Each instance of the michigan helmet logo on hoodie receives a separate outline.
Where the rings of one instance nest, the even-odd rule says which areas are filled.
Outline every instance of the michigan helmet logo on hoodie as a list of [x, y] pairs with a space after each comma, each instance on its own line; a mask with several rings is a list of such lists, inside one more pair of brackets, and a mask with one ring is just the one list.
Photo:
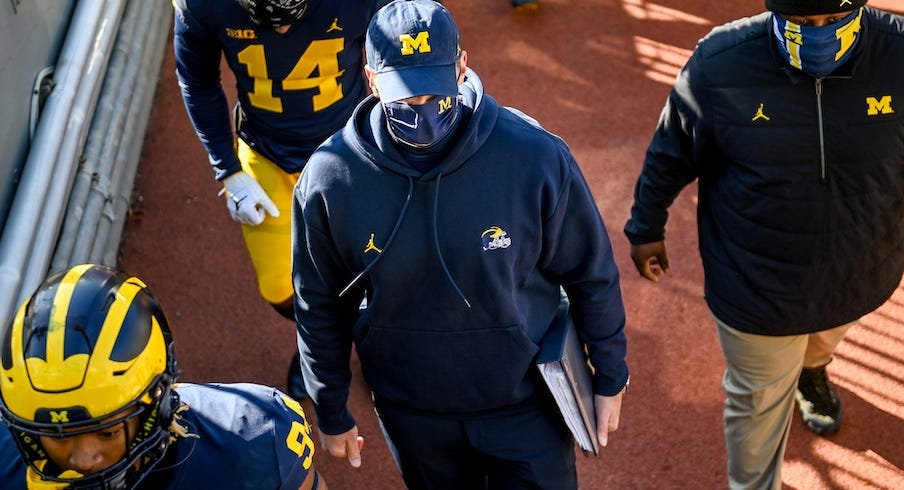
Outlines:
[[482, 233], [481, 238], [482, 236], [483, 249], [484, 251], [502, 248], [506, 248], [510, 246], [512, 242], [511, 238], [507, 236], [507, 233], [498, 226], [493, 226]]

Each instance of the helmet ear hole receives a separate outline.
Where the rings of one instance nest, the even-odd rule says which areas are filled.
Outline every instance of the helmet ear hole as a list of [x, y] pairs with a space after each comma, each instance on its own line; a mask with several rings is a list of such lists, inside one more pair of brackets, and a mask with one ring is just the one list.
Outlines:
[[161, 398], [159, 408], [161, 420], [167, 425], [173, 418], [176, 411], [180, 405], [180, 399], [177, 392], [171, 388], [166, 388], [164, 393]]

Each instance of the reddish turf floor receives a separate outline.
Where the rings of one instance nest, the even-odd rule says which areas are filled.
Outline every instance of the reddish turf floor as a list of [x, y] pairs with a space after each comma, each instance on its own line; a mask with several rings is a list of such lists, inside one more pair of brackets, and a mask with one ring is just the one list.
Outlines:
[[[702, 272], [696, 246], [694, 188], [686, 189], [672, 208], [668, 231], [672, 269], [667, 280], [655, 286], [635, 274], [621, 229], [628, 216], [633, 186], [647, 145], [670, 85], [697, 40], [715, 25], [763, 10], [761, 0], [542, 0], [539, 12], [514, 14], [505, 0], [452, 0], [446, 2], [459, 23], [471, 66], [481, 77], [489, 93], [505, 104], [518, 107], [567, 140], [588, 178], [612, 236], [628, 313], [629, 358], [633, 381], [624, 403], [621, 427], [599, 459], [578, 458], [582, 489], [713, 489], [725, 487], [725, 458], [721, 424], [723, 358], [702, 295]], [[174, 328], [184, 381], [250, 381], [284, 388], [286, 367], [294, 347], [293, 327], [260, 300], [239, 231], [224, 208], [204, 154], [184, 113], [174, 75], [172, 55], [166, 55], [137, 183], [135, 211], [124, 236], [121, 267], [144, 278], [163, 302]], [[829, 371], [839, 386], [847, 417], [841, 433], [828, 438], [815, 437], [796, 420], [790, 437], [783, 479], [786, 489], [904, 489], [904, 292], [900, 289], [886, 305], [862, 320], [841, 346]], [[357, 371], [350, 402], [366, 441], [363, 467], [356, 470], [319, 452], [317, 463], [332, 489], [391, 489], [403, 487], [376, 424], [367, 389]], [[869, 4], [904, 12], [902, 0], [873, 0]]]

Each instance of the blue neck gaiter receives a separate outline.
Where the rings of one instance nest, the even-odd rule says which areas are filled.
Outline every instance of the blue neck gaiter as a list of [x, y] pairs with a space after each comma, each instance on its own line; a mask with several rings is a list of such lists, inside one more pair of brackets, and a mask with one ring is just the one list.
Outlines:
[[800, 25], [782, 18], [779, 14], [773, 14], [774, 34], [782, 51], [790, 65], [816, 78], [821, 78], [830, 74], [849, 59], [860, 39], [862, 12], [862, 6], [840, 21], [820, 27]]
[[420, 149], [429, 148], [445, 138], [455, 126], [459, 112], [459, 102], [457, 97], [445, 96], [436, 96], [423, 105], [411, 105], [400, 101], [390, 102], [382, 104], [390, 133], [395, 140], [410, 147]]

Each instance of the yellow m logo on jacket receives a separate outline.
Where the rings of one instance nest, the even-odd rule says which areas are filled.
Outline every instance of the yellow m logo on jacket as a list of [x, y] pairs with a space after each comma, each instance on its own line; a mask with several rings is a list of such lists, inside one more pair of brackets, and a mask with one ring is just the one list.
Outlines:
[[413, 55], [416, 49], [418, 53], [427, 53], [431, 51], [431, 48], [429, 44], [429, 31], [422, 31], [417, 33], [415, 37], [413, 37], [409, 34], [404, 34], [399, 36], [402, 45], [401, 52], [402, 55]]
[[892, 107], [892, 97], [888, 95], [878, 99], [874, 97], [867, 97], [866, 100], [868, 106], [867, 115], [891, 114], [895, 113]]

